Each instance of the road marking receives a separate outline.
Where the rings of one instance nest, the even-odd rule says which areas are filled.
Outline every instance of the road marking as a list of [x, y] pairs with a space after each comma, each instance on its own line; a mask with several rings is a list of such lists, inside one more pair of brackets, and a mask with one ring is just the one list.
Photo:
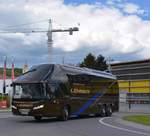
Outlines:
[[150, 136], [150, 134], [138, 131], [136, 131], [129, 129], [121, 127], [118, 127], [104, 122], [105, 119], [111, 118], [113, 117], [103, 117], [105, 118], [101, 118], [99, 121], [99, 123], [103, 124], [102, 125], [116, 129], [128, 132], [141, 135]]

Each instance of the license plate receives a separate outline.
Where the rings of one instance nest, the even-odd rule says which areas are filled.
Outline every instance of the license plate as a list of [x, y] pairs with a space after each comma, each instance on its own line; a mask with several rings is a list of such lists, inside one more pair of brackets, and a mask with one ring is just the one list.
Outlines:
[[30, 110], [31, 109], [19, 109], [19, 112], [24, 115], [28, 115], [28, 114]]

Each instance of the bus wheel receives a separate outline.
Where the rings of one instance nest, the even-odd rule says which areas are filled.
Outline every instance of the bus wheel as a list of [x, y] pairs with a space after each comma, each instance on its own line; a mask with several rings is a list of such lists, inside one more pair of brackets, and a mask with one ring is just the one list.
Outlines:
[[106, 116], [111, 116], [112, 114], [112, 109], [111, 105], [107, 105], [106, 108]]
[[34, 119], [37, 121], [41, 121], [42, 119], [42, 117], [40, 116], [34, 116]]
[[106, 110], [104, 105], [100, 107], [100, 115], [101, 117], [105, 117], [106, 115]]
[[64, 121], [67, 121], [69, 117], [69, 115], [68, 108], [66, 107], [64, 107], [62, 111], [61, 119]]

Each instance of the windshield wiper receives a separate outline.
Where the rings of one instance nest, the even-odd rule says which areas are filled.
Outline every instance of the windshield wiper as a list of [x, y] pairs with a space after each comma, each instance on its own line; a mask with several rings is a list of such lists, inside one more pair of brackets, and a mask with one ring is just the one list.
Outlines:
[[36, 71], [36, 69], [31, 69], [33, 70], [30, 70], [22, 74], [23, 75], [24, 75], [28, 73]]

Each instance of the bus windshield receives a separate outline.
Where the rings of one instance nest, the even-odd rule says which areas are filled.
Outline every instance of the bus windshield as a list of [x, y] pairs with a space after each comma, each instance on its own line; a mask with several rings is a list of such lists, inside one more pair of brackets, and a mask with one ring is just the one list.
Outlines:
[[13, 98], [18, 99], [24, 98], [35, 99], [40, 99], [45, 97], [45, 92], [43, 88], [42, 89], [42, 84], [16, 84], [14, 87], [14, 89]]

